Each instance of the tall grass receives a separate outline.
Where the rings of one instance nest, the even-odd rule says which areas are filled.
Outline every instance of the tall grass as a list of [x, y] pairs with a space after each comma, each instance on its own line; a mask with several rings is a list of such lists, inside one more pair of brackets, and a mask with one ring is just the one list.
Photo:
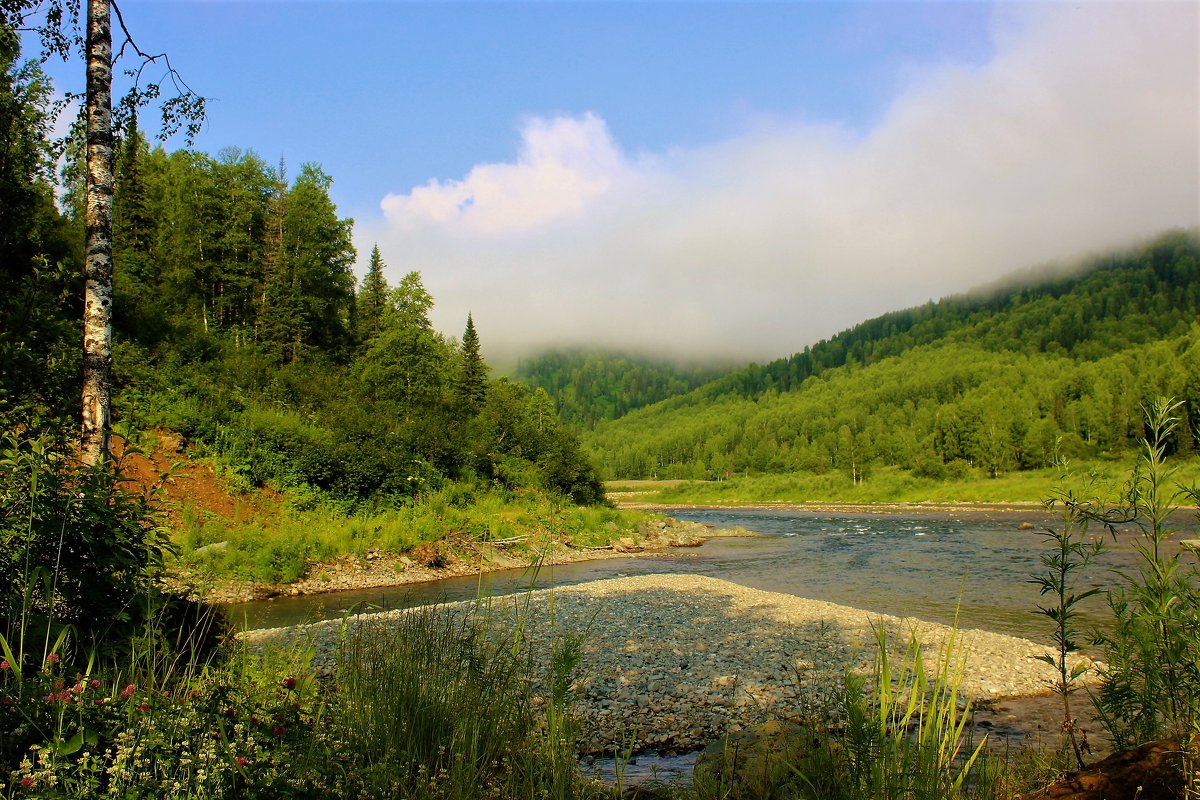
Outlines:
[[718, 769], [698, 768], [695, 789], [699, 800], [750, 800], [754, 798], [792, 797], [831, 800], [946, 800], [1003, 796], [1005, 782], [998, 777], [995, 764], [981, 761], [985, 741], [970, 745], [968, 723], [971, 707], [959, 691], [965, 665], [957, 652], [957, 633], [952, 634], [941, 649], [931, 677], [927, 674], [925, 652], [919, 639], [912, 634], [898, 654], [885, 626], [874, 623], [876, 658], [872, 676], [847, 671], [842, 687], [811, 687], [805, 692], [799, 726], [770, 748], [770, 754], [784, 769], [738, 765], [738, 753], [728, 744]]
[[359, 763], [359, 777], [370, 796], [459, 798], [578, 797], [585, 790], [577, 768], [575, 748], [577, 725], [569, 711], [568, 687], [576, 660], [571, 641], [560, 639], [551, 658], [547, 693], [543, 696], [531, 695], [533, 660], [526, 658], [517, 632], [494, 623], [479, 604], [469, 608], [436, 606], [410, 610], [383, 624], [363, 623], [345, 637], [338, 660], [336, 700], [332, 703], [330, 721]]

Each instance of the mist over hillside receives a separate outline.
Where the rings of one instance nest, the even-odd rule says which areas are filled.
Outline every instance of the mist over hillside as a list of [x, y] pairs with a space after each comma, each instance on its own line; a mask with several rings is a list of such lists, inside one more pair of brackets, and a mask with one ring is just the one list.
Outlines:
[[1180, 398], [1182, 425], [1172, 445], [1183, 454], [1194, 451], [1200, 438], [1200, 236], [1195, 230], [1166, 233], [1147, 245], [1094, 258], [1080, 270], [1054, 272], [1034, 283], [1019, 272], [1006, 289], [995, 286], [875, 317], [785, 358], [735, 371], [693, 390], [597, 426], [584, 440], [608, 477], [714, 478], [735, 474], [845, 470], [853, 481], [864, 480], [873, 466], [894, 466], [933, 476], [978, 469], [989, 475], [1048, 466], [1058, 454], [1083, 457], [1120, 457], [1141, 435], [1141, 408], [1148, 399], [1162, 394]]

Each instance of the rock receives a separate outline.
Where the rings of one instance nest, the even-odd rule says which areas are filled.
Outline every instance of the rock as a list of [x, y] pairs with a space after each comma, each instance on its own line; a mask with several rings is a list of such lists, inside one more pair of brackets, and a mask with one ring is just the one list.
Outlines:
[[1019, 530], [1032, 530], [1036, 527], [1032, 523], [1022, 522], [1018, 527]]
[[214, 554], [224, 552], [228, 546], [228, 541], [220, 541], [194, 549], [192, 556], [200, 556], [208, 554]]
[[1136, 798], [1140, 800], [1178, 800], [1184, 797], [1184, 782], [1181, 746], [1179, 740], [1164, 740], [1113, 754], [1083, 770], [1068, 775], [1031, 796], [1029, 800], [1112, 800], [1118, 798]]

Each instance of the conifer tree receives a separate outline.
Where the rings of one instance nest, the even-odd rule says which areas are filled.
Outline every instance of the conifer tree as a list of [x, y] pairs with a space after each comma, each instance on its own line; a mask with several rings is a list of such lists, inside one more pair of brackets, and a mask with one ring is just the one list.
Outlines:
[[473, 316], [469, 313], [461, 345], [460, 371], [456, 385], [457, 398], [461, 406], [472, 414], [477, 414], [486, 400], [488, 367], [481, 357], [479, 338], [473, 322]]
[[372, 249], [367, 273], [363, 278], [356, 302], [358, 333], [361, 345], [366, 348], [383, 328], [385, 315], [388, 305], [389, 288], [383, 270], [385, 266], [377, 244]]

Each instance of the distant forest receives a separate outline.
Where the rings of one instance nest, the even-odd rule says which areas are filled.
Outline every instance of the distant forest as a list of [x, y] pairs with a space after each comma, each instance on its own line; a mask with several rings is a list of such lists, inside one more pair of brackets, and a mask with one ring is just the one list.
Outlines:
[[564, 423], [577, 429], [591, 429], [602, 420], [616, 419], [632, 411], [690, 391], [730, 372], [733, 368], [710, 365], [682, 365], [670, 360], [616, 352], [577, 349], [562, 351], [552, 351], [519, 361], [514, 378], [535, 389], [544, 389], [554, 401]]
[[1050, 465], [1057, 452], [1069, 457], [1114, 457], [1127, 453], [1141, 433], [1142, 403], [1157, 395], [1171, 395], [1184, 401], [1187, 417], [1173, 445], [1181, 455], [1196, 452], [1200, 430], [1200, 239], [1195, 231], [1167, 233], [1144, 247], [1098, 259], [1076, 274], [1056, 276], [1044, 282], [953, 297], [871, 319], [788, 358], [735, 371], [693, 391], [596, 426], [584, 439], [607, 477], [713, 479], [731, 475], [842, 469], [856, 481], [868, 478], [872, 464], [896, 465], [930, 477], [958, 475], [974, 469], [989, 475]]

